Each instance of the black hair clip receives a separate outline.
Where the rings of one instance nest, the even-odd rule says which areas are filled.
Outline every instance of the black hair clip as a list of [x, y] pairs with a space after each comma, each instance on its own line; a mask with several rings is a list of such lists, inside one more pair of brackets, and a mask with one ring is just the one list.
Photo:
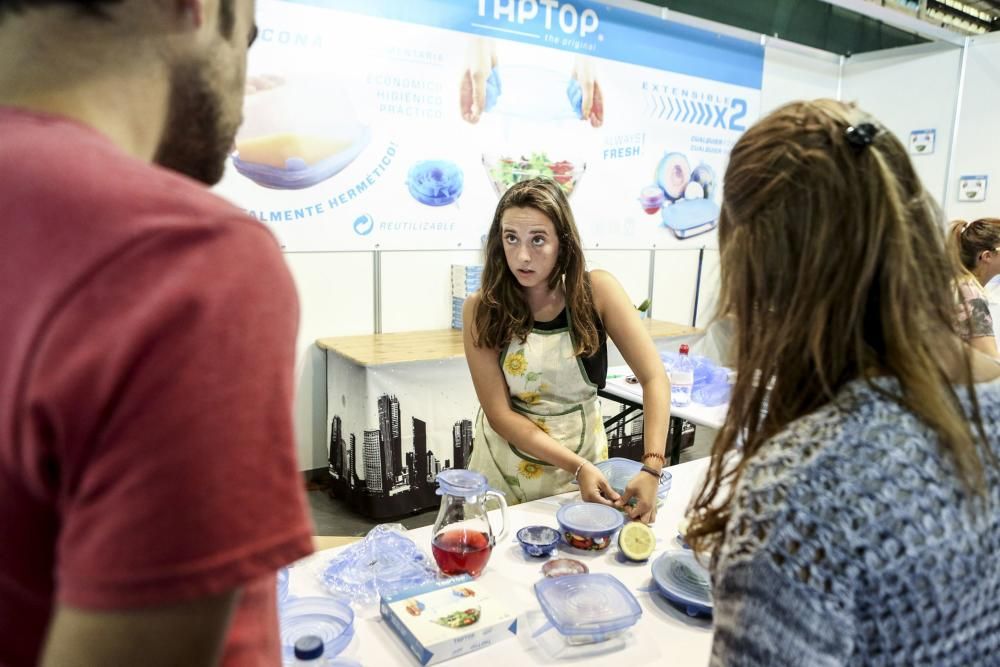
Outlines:
[[847, 127], [845, 131], [845, 136], [848, 142], [856, 153], [859, 153], [872, 143], [879, 130], [874, 124], [866, 122], [858, 125], [852, 125]]

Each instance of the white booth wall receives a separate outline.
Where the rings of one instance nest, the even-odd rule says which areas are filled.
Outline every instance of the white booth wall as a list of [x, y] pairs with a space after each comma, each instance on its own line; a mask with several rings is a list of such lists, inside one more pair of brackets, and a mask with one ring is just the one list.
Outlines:
[[[448, 328], [451, 323], [450, 280], [449, 264], [481, 264], [479, 250], [460, 249], [427, 251], [392, 251], [372, 252], [329, 252], [285, 253], [299, 293], [301, 311], [296, 378], [295, 420], [299, 466], [303, 471], [327, 466], [325, 353], [314, 345], [316, 338], [368, 334], [376, 332], [376, 266], [379, 274], [380, 328], [382, 333]], [[718, 282], [718, 250], [705, 248], [700, 285], [697, 291], [699, 249], [607, 250], [589, 247], [586, 254], [589, 267], [606, 269], [615, 275], [636, 305], [650, 296], [653, 318], [687, 324], [693, 321], [696, 292], [699, 296], [697, 323], [703, 326], [710, 318]], [[792, 50], [769, 45], [765, 49], [764, 74], [761, 96], [763, 114], [788, 100], [837, 96], [839, 59], [833, 55], [789, 45]], [[611, 349], [612, 362], [617, 354]]]
[[[914, 163], [927, 188], [942, 204], [948, 218], [972, 218], [1000, 214], [988, 193], [985, 203], [958, 203], [956, 192], [958, 177], [964, 174], [995, 174], [1000, 163], [1000, 136], [991, 131], [1000, 108], [1000, 34], [970, 40], [962, 80], [962, 48], [930, 43], [847, 58], [773, 41], [766, 45], [761, 100], [762, 115], [791, 100], [830, 97], [853, 101], [874, 114], [905, 143], [911, 131], [932, 128], [937, 131], [935, 153], [915, 157]], [[325, 356], [313, 343], [319, 337], [370, 334], [376, 331], [376, 269], [378, 273], [378, 328], [383, 332], [448, 328], [451, 316], [449, 264], [480, 264], [479, 250], [460, 249], [436, 251], [394, 251], [372, 252], [326, 252], [285, 254], [299, 291], [301, 306], [295, 410], [299, 464], [303, 471], [327, 466]], [[589, 266], [614, 272], [635, 304], [650, 296], [654, 318], [706, 327], [714, 313], [719, 277], [719, 256], [715, 247], [678, 250], [607, 250], [591, 247], [586, 254]], [[953, 126], [957, 109], [958, 129]]]
[[[970, 46], [967, 51], [963, 96], [961, 101], [957, 137], [945, 209], [949, 219], [972, 220], [981, 217], [1000, 217], [1000, 208], [997, 204], [997, 190], [1000, 186], [1000, 134], [997, 129], [1000, 118], [1000, 34], [995, 33], [970, 40]], [[990, 175], [985, 202], [959, 202], [957, 195], [958, 180], [961, 175]]]

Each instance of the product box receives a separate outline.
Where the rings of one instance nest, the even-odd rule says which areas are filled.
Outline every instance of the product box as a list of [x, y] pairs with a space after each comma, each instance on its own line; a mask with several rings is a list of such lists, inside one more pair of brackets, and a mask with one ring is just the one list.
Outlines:
[[483, 583], [465, 575], [426, 585], [381, 598], [380, 614], [401, 638], [420, 664], [430, 665], [480, 649], [515, 636], [517, 631], [516, 615]]

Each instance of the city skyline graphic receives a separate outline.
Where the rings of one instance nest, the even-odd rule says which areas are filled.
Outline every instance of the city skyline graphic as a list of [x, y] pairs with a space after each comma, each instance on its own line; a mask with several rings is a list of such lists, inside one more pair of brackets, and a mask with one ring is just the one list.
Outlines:
[[397, 395], [385, 393], [379, 396], [377, 403], [377, 428], [365, 429], [360, 433], [344, 433], [342, 415], [332, 416], [329, 449], [329, 468], [333, 493], [363, 514], [375, 518], [391, 517], [435, 507], [440, 502], [436, 492], [436, 475], [444, 469], [465, 467], [471, 454], [473, 431], [471, 419], [462, 419], [453, 423], [450, 452], [436, 453], [427, 444], [427, 422], [415, 416], [411, 418], [412, 450], [404, 453], [402, 412]]

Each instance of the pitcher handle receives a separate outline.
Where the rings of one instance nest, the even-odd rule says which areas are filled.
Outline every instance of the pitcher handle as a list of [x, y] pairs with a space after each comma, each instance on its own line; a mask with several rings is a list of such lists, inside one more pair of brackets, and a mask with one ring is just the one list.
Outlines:
[[[494, 544], [498, 543], [506, 536], [508, 529], [508, 507], [504, 495], [498, 491], [488, 490], [486, 493], [486, 501], [488, 502], [490, 498], [494, 498], [498, 503], [501, 513], [502, 526], [500, 532], [494, 537]], [[487, 513], [487, 522], [489, 522], [489, 517]]]

